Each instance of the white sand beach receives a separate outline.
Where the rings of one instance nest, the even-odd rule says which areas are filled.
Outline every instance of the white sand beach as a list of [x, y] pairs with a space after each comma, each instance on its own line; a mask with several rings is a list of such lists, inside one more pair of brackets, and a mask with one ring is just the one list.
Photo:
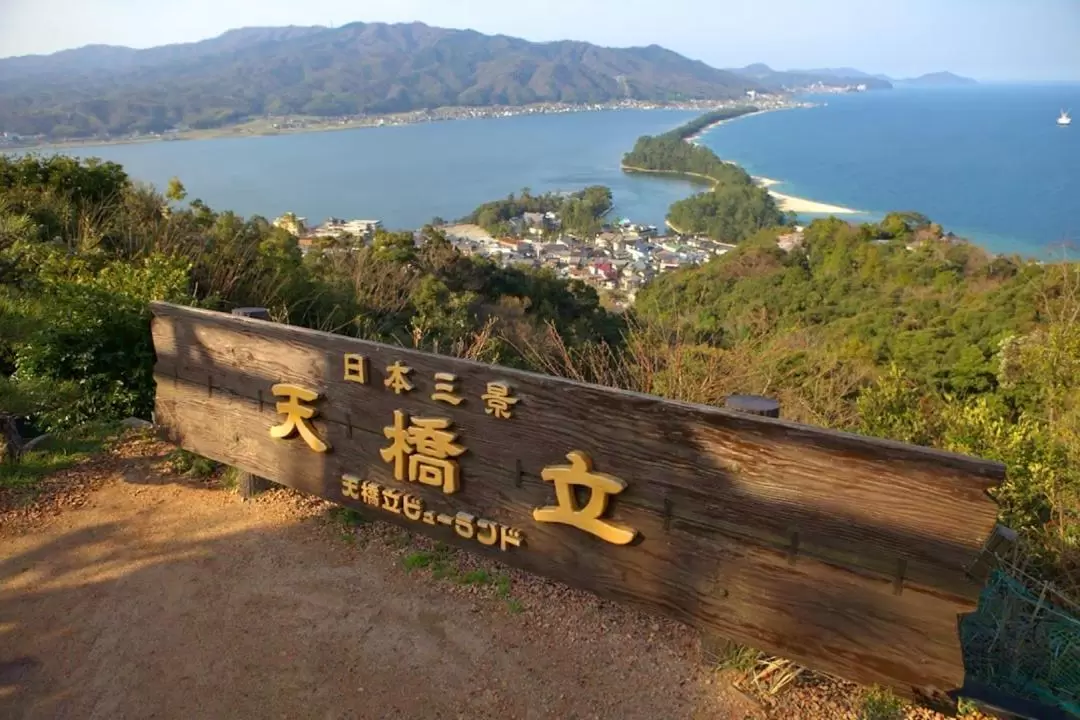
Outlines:
[[826, 215], [831, 214], [859, 214], [859, 211], [845, 207], [823, 203], [803, 198], [788, 195], [769, 189], [774, 185], [780, 184], [781, 181], [763, 177], [753, 177], [754, 181], [760, 186], [768, 189], [770, 195], [775, 199], [780, 210], [784, 212], [789, 212]]

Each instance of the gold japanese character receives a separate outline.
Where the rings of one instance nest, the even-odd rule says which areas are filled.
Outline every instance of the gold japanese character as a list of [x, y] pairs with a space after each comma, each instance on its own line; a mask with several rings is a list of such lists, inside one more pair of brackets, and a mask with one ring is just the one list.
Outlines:
[[444, 493], [450, 494], [459, 491], [459, 470], [457, 461], [452, 459], [464, 453], [466, 448], [454, 443], [456, 434], [447, 430], [451, 424], [451, 420], [438, 418], [411, 418], [411, 424], [407, 426], [408, 417], [402, 410], [394, 410], [394, 425], [384, 428], [384, 436], [392, 441], [391, 445], [379, 451], [384, 462], [394, 464], [394, 477], [400, 481], [406, 481], [406, 466], [408, 480], [442, 488]]
[[382, 494], [383, 502], [382, 509], [399, 514], [402, 512], [401, 505], [403, 494], [401, 491], [389, 489], [383, 489]]
[[388, 376], [384, 381], [385, 387], [392, 389], [396, 394], [400, 394], [411, 391], [414, 386], [409, 382], [407, 376], [413, 371], [410, 367], [403, 365], [400, 361], [396, 361], [393, 365], [387, 366], [386, 371]]
[[482, 544], [487, 545], [494, 545], [498, 538], [498, 524], [488, 520], [480, 519], [476, 523], [477, 529], [476, 539]]
[[461, 511], [455, 515], [454, 522], [454, 528], [456, 533], [461, 537], [467, 539], [471, 539], [475, 534], [475, 517], [474, 515]]
[[344, 356], [344, 380], [361, 384], [367, 384], [367, 358], [361, 355], [353, 353], [346, 353]]
[[504, 419], [510, 419], [512, 415], [511, 406], [517, 404], [520, 400], [510, 396], [510, 388], [506, 383], [498, 382], [488, 382], [486, 393], [480, 397], [485, 401], [485, 412], [497, 418]]
[[277, 412], [287, 415], [282, 423], [270, 428], [271, 437], [282, 439], [288, 438], [297, 431], [312, 450], [323, 453], [330, 449], [329, 445], [321, 440], [307, 422], [316, 415], [316, 409], [303, 404], [315, 402], [321, 396], [317, 392], [291, 384], [277, 383], [271, 387], [273, 395], [288, 398], [275, 404]]
[[382, 487], [376, 483], [371, 481], [365, 481], [361, 486], [361, 499], [367, 504], [378, 507], [382, 504]]
[[[558, 505], [534, 508], [533, 517], [538, 522], [552, 522], [568, 524], [595, 535], [610, 543], [623, 545], [631, 542], [637, 534], [635, 530], [626, 526], [601, 519], [611, 495], [621, 493], [626, 487], [626, 483], [617, 477], [608, 474], [592, 472], [592, 461], [586, 453], [575, 450], [566, 455], [571, 465], [551, 466], [544, 468], [541, 474], [542, 480], [554, 482]], [[578, 507], [573, 488], [580, 485], [591, 489], [589, 500], [583, 508]]]
[[449, 373], [436, 373], [435, 378], [436, 382], [435, 391], [431, 396], [431, 400], [444, 402], [456, 406], [463, 402], [463, 398], [455, 394], [456, 390], [454, 384], [456, 381], [456, 375]]
[[524, 538], [520, 530], [500, 525], [500, 549], [507, 552], [508, 546], [520, 547]]
[[408, 519], [416, 521], [420, 520], [423, 514], [423, 503], [421, 499], [415, 496], [406, 494], [404, 497], [403, 513]]
[[354, 476], [346, 474], [342, 479], [342, 495], [346, 497], [350, 497], [354, 499], [360, 499], [361, 495], [359, 490], [360, 486], [360, 479]]

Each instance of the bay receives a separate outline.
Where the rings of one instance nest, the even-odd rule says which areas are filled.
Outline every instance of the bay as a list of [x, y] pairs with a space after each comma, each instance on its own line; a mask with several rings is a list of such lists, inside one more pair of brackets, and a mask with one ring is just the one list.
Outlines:
[[1080, 117], [1068, 128], [1055, 125], [1060, 110], [1072, 108], [1080, 116], [1080, 85], [1011, 86], [987, 85], [952, 89], [910, 89], [812, 97], [817, 107], [759, 114], [716, 127], [699, 140], [723, 158], [737, 162], [753, 174], [781, 180], [779, 192], [863, 211], [856, 218], [877, 218], [893, 210], [915, 210], [991, 251], [1046, 259], [1077, 258], [1080, 223], [1075, 203], [1080, 196]]
[[620, 159], [640, 135], [663, 133], [700, 114], [695, 111], [627, 110], [521, 116], [243, 138], [228, 138], [66, 148], [58, 151], [83, 157], [96, 157], [121, 163], [133, 178], [151, 183], [163, 190], [171, 176], [180, 177], [191, 199], [199, 198], [215, 209], [274, 217], [289, 211], [319, 223], [329, 217], [380, 219], [388, 228], [418, 228], [436, 216], [454, 220], [470, 212], [478, 205], [530, 187], [531, 192], [568, 191], [596, 184], [612, 187], [616, 216], [662, 227], [669, 204], [700, 190], [700, 186], [678, 179], [627, 174], [620, 171]]
[[[1016, 86], [985, 85], [972, 88], [888, 91], [812, 97], [817, 107], [758, 114], [716, 126], [699, 140], [723, 158], [737, 162], [753, 174], [780, 180], [779, 192], [860, 210], [851, 220], [876, 219], [893, 210], [915, 210], [994, 252], [1049, 259], [1076, 257], [1080, 215], [1072, 210], [1080, 191], [1080, 123], [1061, 128], [1054, 123], [1061, 108], [1080, 110], [1080, 85]], [[437, 216], [454, 220], [482, 203], [528, 187], [534, 192], [572, 190], [599, 183], [613, 188], [616, 216], [661, 226], [669, 204], [701, 189], [685, 180], [621, 173], [618, 161], [640, 135], [662, 133], [697, 115], [693, 111], [634, 110], [523, 116], [286, 135], [68, 148], [60, 152], [119, 161], [133, 177], [164, 188], [169, 178], [179, 176], [190, 192], [215, 208], [274, 217], [289, 210], [318, 223], [330, 216], [380, 219], [390, 228], [416, 228]]]

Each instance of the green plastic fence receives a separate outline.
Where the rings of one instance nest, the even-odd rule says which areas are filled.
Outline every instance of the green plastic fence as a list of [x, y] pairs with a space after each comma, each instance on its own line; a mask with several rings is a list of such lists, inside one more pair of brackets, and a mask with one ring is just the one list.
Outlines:
[[1000, 570], [995, 570], [980, 596], [977, 611], [962, 618], [960, 629], [966, 671], [972, 677], [988, 686], [1016, 696], [1041, 702], [1080, 716], [1080, 619], [1051, 601], [1048, 589], [1037, 592], [1021, 581]]

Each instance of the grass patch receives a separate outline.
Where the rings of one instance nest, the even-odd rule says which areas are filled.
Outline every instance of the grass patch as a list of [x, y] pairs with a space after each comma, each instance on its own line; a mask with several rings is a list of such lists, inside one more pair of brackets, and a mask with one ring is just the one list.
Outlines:
[[510, 577], [504, 573], [500, 573], [495, 577], [496, 592], [499, 597], [503, 599], [507, 599], [510, 597], [511, 583]]
[[54, 473], [71, 467], [103, 451], [110, 442], [122, 434], [123, 427], [115, 423], [91, 423], [74, 429], [54, 434], [33, 449], [23, 454], [17, 463], [0, 462], [0, 488], [31, 489], [42, 479]]
[[404, 559], [403, 563], [406, 569], [410, 571], [429, 567], [434, 561], [434, 553], [427, 551], [416, 551], [408, 554]]
[[337, 526], [341, 534], [343, 540], [351, 544], [357, 542], [357, 536], [354, 531], [355, 528], [359, 527], [368, 522], [368, 521], [359, 511], [349, 508], [337, 506], [330, 509], [327, 515], [330, 522]]
[[467, 585], [486, 585], [492, 582], [491, 575], [485, 570], [481, 569], [477, 569], [459, 575], [457, 579], [460, 584]]
[[348, 528], [354, 527], [358, 527], [367, 523], [366, 519], [360, 512], [354, 509], [338, 506], [331, 509], [329, 513], [332, 520], [341, 525]]
[[229, 491], [237, 491], [239, 487], [239, 475], [240, 471], [234, 467], [226, 467], [220, 477], [219, 481], [222, 488]]
[[751, 647], [728, 641], [722, 645], [707, 651], [717, 671], [728, 671], [736, 673], [735, 685], [741, 689], [750, 691], [760, 696], [775, 696], [790, 686], [807, 671], [793, 661], [769, 655]]
[[505, 602], [508, 612], [512, 614], [518, 614], [524, 611], [524, 605], [517, 599], [511, 596], [511, 579], [506, 573], [494, 574], [486, 569], [476, 568], [469, 570], [462, 569], [455, 561], [452, 548], [442, 543], [438, 543], [433, 550], [417, 550], [406, 555], [402, 561], [405, 568], [410, 572], [418, 570], [429, 569], [434, 579], [441, 580], [448, 580], [464, 586], [493, 586], [496, 596]]
[[210, 477], [219, 466], [216, 462], [178, 447], [167, 455], [166, 461], [172, 471], [181, 475], [202, 478]]
[[520, 600], [511, 596], [512, 582], [510, 576], [504, 573], [499, 573], [494, 579], [496, 595], [506, 603], [507, 611], [511, 614], [519, 614], [524, 611], [524, 606]]
[[728, 670], [746, 674], [754, 670], [761, 656], [761, 652], [751, 647], [729, 641], [715, 657], [716, 666], [718, 670]]
[[858, 716], [859, 720], [901, 720], [905, 717], [906, 711], [905, 703], [894, 695], [890, 690], [875, 686], [866, 690], [862, 698]]

